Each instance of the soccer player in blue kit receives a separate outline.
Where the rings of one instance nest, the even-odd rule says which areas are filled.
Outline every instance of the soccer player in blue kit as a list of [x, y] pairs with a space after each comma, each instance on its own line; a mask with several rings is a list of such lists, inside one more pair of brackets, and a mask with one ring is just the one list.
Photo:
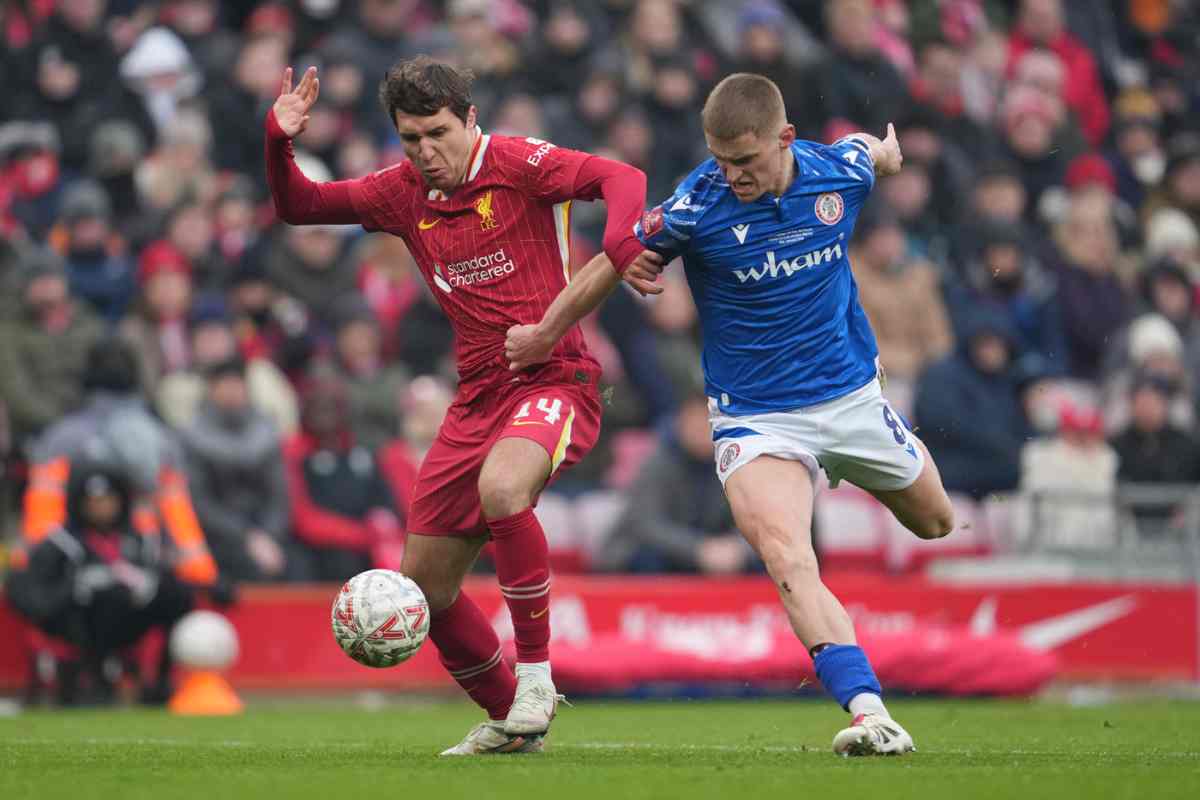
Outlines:
[[[777, 85], [763, 76], [741, 73], [728, 76], [710, 93], [701, 116], [711, 158], [696, 168], [666, 201], [643, 215], [635, 230], [646, 248], [624, 276], [643, 291], [670, 259], [681, 257], [702, 323], [704, 368], [717, 469], [739, 529], [760, 556], [776, 585], [795, 634], [810, 651], [819, 680], [853, 719], [833, 740], [834, 752], [844, 755], [898, 754], [914, 750], [912, 737], [890, 717], [881, 699], [881, 688], [842, 604], [822, 583], [811, 539], [813, 495], [820, 468], [833, 486], [844, 479], [870, 492], [919, 538], [940, 538], [954, 530], [953, 509], [929, 452], [883, 397], [877, 344], [858, 297], [847, 253], [854, 223], [877, 178], [898, 173], [903, 159], [892, 125], [883, 140], [862, 132], [828, 145], [797, 140]], [[516, 326], [509, 330], [506, 351], [514, 370], [545, 359], [560, 335], [598, 304], [617, 279], [601, 271], [569, 283], [537, 324]]]

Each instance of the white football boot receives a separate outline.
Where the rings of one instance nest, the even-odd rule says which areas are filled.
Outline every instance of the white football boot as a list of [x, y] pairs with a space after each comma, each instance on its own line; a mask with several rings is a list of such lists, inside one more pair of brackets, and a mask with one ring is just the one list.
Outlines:
[[543, 736], [514, 736], [504, 733], [504, 721], [493, 721], [489, 720], [474, 727], [459, 744], [442, 752], [441, 756], [481, 755], [494, 754], [535, 753], [542, 752], [544, 745]]
[[566, 698], [558, 693], [550, 677], [541, 673], [519, 673], [514, 700], [504, 724], [504, 732], [511, 736], [544, 735], [548, 730], [551, 722], [555, 716], [558, 702]]
[[874, 713], [860, 714], [853, 718], [851, 726], [839, 732], [833, 739], [833, 752], [844, 757], [875, 755], [899, 755], [916, 750], [912, 738], [898, 723], [886, 716]]

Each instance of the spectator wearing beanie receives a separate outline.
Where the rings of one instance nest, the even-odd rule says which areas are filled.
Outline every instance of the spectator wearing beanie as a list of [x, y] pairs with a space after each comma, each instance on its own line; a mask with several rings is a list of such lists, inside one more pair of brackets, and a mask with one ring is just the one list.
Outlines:
[[143, 135], [133, 123], [123, 119], [114, 119], [103, 123], [96, 128], [89, 141], [89, 172], [107, 192], [112, 205], [114, 227], [122, 234], [128, 237], [140, 230], [141, 200], [137, 190], [135, 175], [138, 166], [146, 156], [147, 148]]
[[1162, 208], [1149, 217], [1146, 226], [1144, 254], [1148, 263], [1163, 260], [1171, 262], [1186, 270], [1191, 277], [1200, 276], [1200, 232], [1192, 218], [1182, 211], [1174, 208]]
[[1054, 277], [1046, 271], [1030, 252], [1019, 230], [1003, 224], [989, 223], [977, 227], [977, 250], [965, 266], [966, 274], [963, 280], [949, 279], [945, 290], [946, 306], [950, 311], [955, 330], [959, 336], [969, 327], [971, 318], [982, 308], [1004, 315], [1017, 338], [1017, 359], [1029, 352], [1040, 353], [1049, 369], [1060, 374], [1067, 370], [1068, 353]]
[[139, 359], [143, 392], [149, 397], [155, 396], [159, 382], [166, 374], [186, 368], [190, 358], [187, 339], [187, 314], [191, 301], [192, 286], [190, 265], [180, 252], [166, 241], [160, 240], [147, 246], [141, 255], [138, 265], [139, 298], [134, 310], [121, 322], [118, 329], [121, 336], [134, 347]]
[[14, 242], [26, 237], [40, 241], [46, 237], [55, 224], [62, 193], [60, 156], [62, 136], [50, 122], [27, 122], [19, 120], [0, 125], [0, 237]]
[[1119, 347], [1119, 351], [1111, 353], [1106, 361], [1114, 367], [1106, 376], [1102, 386], [1105, 401], [1104, 410], [1110, 432], [1123, 429], [1130, 417], [1131, 386], [1138, 376], [1152, 375], [1159, 380], [1162, 387], [1170, 387], [1168, 410], [1170, 423], [1181, 429], [1192, 430], [1195, 424], [1196, 412], [1195, 386], [1185, 363], [1184, 342], [1177, 327], [1162, 314], [1148, 313], [1135, 318], [1114, 342], [1114, 350]]
[[1167, 143], [1165, 173], [1160, 187], [1151, 195], [1143, 209], [1143, 218], [1150, 219], [1158, 211], [1164, 208], [1174, 208], [1186, 213], [1196, 227], [1200, 227], [1200, 133], [1188, 131], [1174, 135]]
[[1121, 92], [1114, 104], [1113, 147], [1105, 153], [1117, 178], [1117, 192], [1131, 208], [1141, 209], [1149, 191], [1161, 182], [1166, 166], [1166, 153], [1161, 140], [1161, 112], [1158, 102], [1147, 89], [1135, 88]]
[[65, 194], [60, 218], [65, 232], [65, 262], [71, 294], [86, 303], [109, 324], [115, 324], [124, 317], [135, 293], [136, 284], [133, 266], [127, 257], [113, 253], [112, 209], [107, 193], [99, 184], [89, 180], [74, 184]]
[[285, 471], [282, 458], [282, 436], [272, 421], [252, 405], [246, 374], [246, 364], [236, 354], [204, 366], [205, 394], [191, 423], [180, 434], [188, 465], [189, 483], [198, 516], [221, 572], [236, 581], [282, 579], [286, 574], [288, 560], [285, 552], [290, 510]]
[[247, 252], [234, 269], [226, 296], [238, 345], [242, 353], [249, 358], [259, 357], [272, 361], [295, 383], [305, 372], [316, 347], [315, 324], [310, 313], [299, 301], [285, 294], [271, 283], [260, 258], [262, 251], [260, 246]]
[[[1200, 479], [1200, 445], [1192, 434], [1171, 421], [1170, 407], [1177, 390], [1169, 380], [1149, 372], [1141, 372], [1136, 375], [1130, 385], [1128, 403], [1131, 410], [1128, 424], [1113, 438], [1112, 443], [1120, 462], [1118, 477], [1121, 482], [1144, 484], [1169, 484], [1192, 489]], [[1178, 512], [1173, 505], [1147, 504], [1134, 507], [1134, 514], [1144, 532], [1160, 532]]]
[[[1140, 307], [1141, 314], [1159, 315], [1171, 324], [1180, 338], [1183, 359], [1191, 386], [1200, 386], [1200, 319], [1195, 315], [1196, 305], [1195, 286], [1188, 273], [1170, 259], [1163, 259], [1149, 266], [1139, 277]], [[1133, 328], [1130, 324], [1115, 338], [1105, 358], [1104, 373], [1108, 380], [1121, 371], [1131, 369], [1130, 335]]]

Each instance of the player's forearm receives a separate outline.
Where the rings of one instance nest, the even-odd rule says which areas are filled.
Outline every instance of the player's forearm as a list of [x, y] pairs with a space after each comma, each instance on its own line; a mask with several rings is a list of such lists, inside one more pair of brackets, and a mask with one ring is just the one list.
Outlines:
[[601, 253], [589, 261], [551, 303], [537, 326], [539, 334], [548, 341], [557, 342], [567, 331], [595, 309], [612, 291], [620, 282], [620, 277], [606, 254]]
[[602, 247], [612, 266], [619, 275], [645, 249], [632, 231], [644, 208], [646, 195], [646, 176], [642, 171], [628, 164], [593, 156], [580, 168], [577, 180], [580, 196], [599, 195], [606, 201], [607, 218]]
[[351, 203], [349, 181], [320, 183], [309, 180], [295, 163], [292, 142], [282, 130], [271, 110], [266, 119], [266, 166], [268, 183], [278, 217], [289, 224], [357, 224], [359, 219]]

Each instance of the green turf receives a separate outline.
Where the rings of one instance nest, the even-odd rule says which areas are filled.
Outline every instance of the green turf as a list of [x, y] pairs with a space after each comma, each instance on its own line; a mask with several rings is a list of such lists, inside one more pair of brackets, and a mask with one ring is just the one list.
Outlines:
[[66, 798], [92, 800], [265, 798], [275, 800], [318, 798], [429, 798], [561, 798], [568, 800], [643, 798], [882, 798], [1139, 798], [1200, 798], [1200, 704], [1160, 702], [1079, 708], [1044, 703], [927, 701], [890, 703], [893, 714], [913, 732], [920, 752], [903, 758], [842, 760], [829, 753], [829, 741], [846, 718], [828, 703], [811, 701], [679, 702], [647, 704], [583, 703], [561, 712], [548, 751], [542, 755], [454, 759], [437, 759], [439, 749], [454, 743], [476, 720], [475, 709], [460, 704], [397, 706], [374, 712], [307, 706], [256, 708], [237, 718], [186, 719], [145, 711], [30, 713], [0, 720], [0, 798], [10, 800]]

